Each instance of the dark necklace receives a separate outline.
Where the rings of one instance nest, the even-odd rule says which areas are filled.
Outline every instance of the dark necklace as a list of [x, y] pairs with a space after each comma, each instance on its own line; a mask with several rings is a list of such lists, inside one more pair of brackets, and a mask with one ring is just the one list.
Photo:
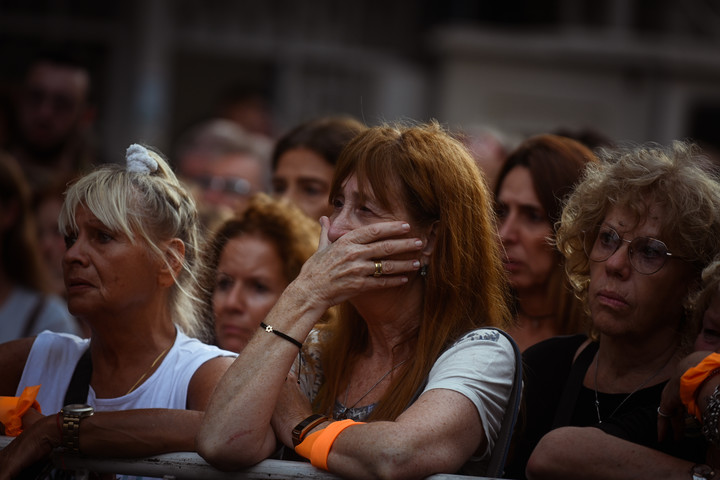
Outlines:
[[381, 378], [350, 407], [347, 407], [347, 400], [349, 389], [349, 382], [346, 389], [345, 396], [343, 403], [342, 409], [337, 414], [338, 419], [346, 419], [347, 412], [352, 409], [376, 387], [389, 375], [398, 367], [405, 363], [407, 359], [400, 362], [394, 366], [384, 374]]

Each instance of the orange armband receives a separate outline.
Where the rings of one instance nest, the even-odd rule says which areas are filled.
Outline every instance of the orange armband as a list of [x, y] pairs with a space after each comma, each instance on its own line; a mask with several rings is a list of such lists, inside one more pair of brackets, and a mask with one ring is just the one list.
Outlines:
[[679, 394], [682, 402], [685, 406], [690, 414], [696, 417], [702, 423], [702, 418], [700, 410], [697, 404], [697, 395], [707, 381], [714, 376], [720, 373], [720, 354], [716, 353], [712, 353], [704, 358], [699, 364], [687, 370], [681, 377]]
[[0, 397], [0, 422], [5, 426], [5, 434], [8, 436], [18, 436], [22, 431], [22, 418], [27, 411], [32, 407], [42, 414], [41, 408], [36, 399], [38, 393], [40, 388], [40, 385], [25, 388], [19, 397], [10, 397], [4, 396]]
[[327, 427], [319, 431], [310, 434], [298, 445], [295, 448], [296, 453], [306, 458], [310, 459], [312, 465], [318, 468], [328, 470], [327, 461], [330, 451], [335, 440], [342, 431], [350, 426], [362, 424], [365, 422], [358, 422], [348, 419], [330, 423]]

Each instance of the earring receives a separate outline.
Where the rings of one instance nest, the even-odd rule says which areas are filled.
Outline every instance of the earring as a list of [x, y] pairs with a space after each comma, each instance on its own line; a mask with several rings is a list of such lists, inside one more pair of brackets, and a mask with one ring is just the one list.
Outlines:
[[428, 265], [426, 264], [424, 265], [422, 265], [420, 269], [420, 274], [422, 277], [426, 277], [428, 272]]

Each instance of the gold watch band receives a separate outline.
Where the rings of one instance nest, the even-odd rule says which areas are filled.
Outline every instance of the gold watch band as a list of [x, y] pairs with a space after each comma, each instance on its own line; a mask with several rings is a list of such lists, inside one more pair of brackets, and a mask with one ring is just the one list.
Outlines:
[[74, 453], [80, 453], [79, 446], [79, 442], [80, 424], [82, 419], [94, 414], [94, 409], [87, 405], [70, 405], [63, 408], [61, 411], [63, 417], [62, 422], [62, 446], [68, 451]]
[[79, 453], [79, 437], [80, 417], [66, 414], [63, 418], [62, 426], [63, 434], [62, 442], [65, 449], [74, 453]]

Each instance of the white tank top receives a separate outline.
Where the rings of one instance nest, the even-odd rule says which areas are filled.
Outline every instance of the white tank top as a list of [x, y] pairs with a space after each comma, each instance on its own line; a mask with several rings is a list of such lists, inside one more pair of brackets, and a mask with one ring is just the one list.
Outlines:
[[[94, 407], [96, 411], [108, 411], [144, 408], [161, 408], [186, 409], [188, 385], [196, 370], [208, 360], [222, 356], [236, 357], [237, 354], [208, 345], [189, 337], [178, 330], [175, 342], [156, 371], [130, 394], [114, 398], [97, 398], [93, 389], [89, 388], [87, 403]], [[26, 386], [41, 385], [37, 398], [44, 415], [56, 413], [62, 408], [65, 394], [77, 362], [88, 347], [90, 341], [73, 335], [44, 331], [36, 337], [25, 366], [16, 394], [20, 394]]]

